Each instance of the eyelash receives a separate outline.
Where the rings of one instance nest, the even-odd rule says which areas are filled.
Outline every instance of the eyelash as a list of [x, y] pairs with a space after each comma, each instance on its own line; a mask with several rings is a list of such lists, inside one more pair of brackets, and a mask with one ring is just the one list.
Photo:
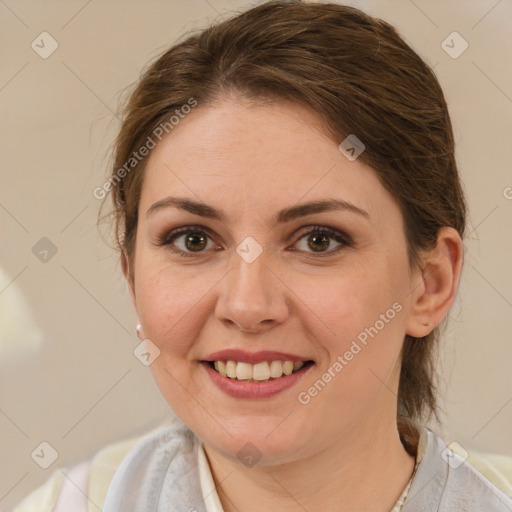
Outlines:
[[[209, 230], [201, 226], [186, 226], [175, 230], [162, 237], [158, 237], [155, 241], [157, 246], [168, 246], [169, 250], [183, 257], [192, 257], [201, 255], [206, 251], [199, 251], [196, 253], [187, 253], [173, 246], [172, 242], [181, 235], [191, 233], [205, 235], [210, 239]], [[337, 230], [324, 226], [315, 226], [310, 227], [311, 229], [301, 234], [298, 238], [295, 243], [301, 240], [308, 235], [314, 233], [320, 235], [324, 235], [332, 238], [341, 245], [332, 250], [326, 252], [314, 253], [308, 253], [319, 257], [328, 256], [343, 248], [352, 246], [352, 241], [349, 236]]]

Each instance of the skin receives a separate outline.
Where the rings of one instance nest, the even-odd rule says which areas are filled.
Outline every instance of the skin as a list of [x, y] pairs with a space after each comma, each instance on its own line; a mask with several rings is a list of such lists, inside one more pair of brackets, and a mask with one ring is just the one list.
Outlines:
[[[442, 321], [454, 300], [462, 264], [462, 243], [455, 229], [441, 228], [436, 249], [422, 255], [422, 268], [409, 269], [402, 214], [395, 200], [380, 183], [374, 171], [359, 160], [349, 161], [322, 128], [321, 120], [308, 109], [283, 101], [256, 106], [232, 97], [223, 99], [206, 108], [199, 105], [150, 153], [141, 195], [133, 277], [129, 273], [126, 254], [121, 261], [144, 336], [158, 346], [162, 353], [150, 366], [154, 379], [171, 408], [202, 440], [225, 512], [266, 510], [285, 511], [309, 510], [389, 512], [412, 474], [415, 459], [406, 453], [399, 439], [396, 420], [401, 348], [405, 334], [423, 337]], [[289, 352], [315, 361], [315, 365], [296, 386], [271, 398], [260, 400], [234, 399], [216, 388], [198, 361], [223, 348], [240, 348], [253, 352], [266, 349]], [[297, 400], [298, 392], [307, 391], [350, 346], [359, 333], [374, 324], [396, 302], [403, 308], [306, 406]], [[331, 211], [312, 214], [281, 225], [271, 222], [276, 211], [304, 202], [329, 198], [344, 199], [368, 213], [368, 217], [348, 211]], [[164, 208], [145, 218], [150, 205], [170, 195], [192, 199], [226, 211], [226, 221], [205, 218], [176, 208]], [[154, 241], [179, 227], [194, 225], [207, 227], [208, 245], [197, 253], [181, 233], [173, 246], [192, 255], [188, 258], [172, 253], [169, 246], [158, 246]], [[322, 253], [306, 234], [312, 225], [328, 226], [350, 236], [354, 244], [342, 246], [332, 238]], [[250, 265], [236, 253], [236, 247], [249, 235], [262, 247], [262, 252]], [[243, 464], [236, 454], [249, 441], [262, 456], [252, 468]]]

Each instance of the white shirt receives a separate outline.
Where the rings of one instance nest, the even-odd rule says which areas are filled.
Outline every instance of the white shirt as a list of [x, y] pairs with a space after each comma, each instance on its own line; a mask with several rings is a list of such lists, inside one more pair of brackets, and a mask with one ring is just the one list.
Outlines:
[[218, 495], [213, 479], [210, 467], [203, 447], [203, 443], [201, 441], [198, 445], [198, 462], [200, 482], [201, 489], [204, 502], [207, 512], [224, 512], [223, 508]]

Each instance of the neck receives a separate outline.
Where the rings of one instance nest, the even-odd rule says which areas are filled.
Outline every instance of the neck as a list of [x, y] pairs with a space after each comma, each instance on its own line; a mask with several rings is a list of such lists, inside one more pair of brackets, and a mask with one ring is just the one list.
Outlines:
[[206, 451], [219, 497], [225, 512], [258, 512], [263, 509], [284, 512], [302, 510], [335, 510], [339, 512], [362, 510], [369, 512], [389, 512], [407, 484], [414, 470], [415, 458], [407, 453], [400, 440], [395, 418], [385, 424], [379, 416], [373, 421], [364, 422], [364, 426], [358, 425], [342, 435], [324, 450], [301, 460], [276, 466], [255, 466], [248, 468], [222, 456], [205, 446]]

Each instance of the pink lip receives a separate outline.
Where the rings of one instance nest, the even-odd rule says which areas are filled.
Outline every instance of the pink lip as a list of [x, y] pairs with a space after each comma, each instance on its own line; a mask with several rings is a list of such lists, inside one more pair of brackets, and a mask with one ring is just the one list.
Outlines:
[[265, 382], [258, 382], [240, 381], [223, 376], [212, 368], [207, 362], [200, 362], [201, 365], [220, 390], [235, 398], [250, 399], [262, 399], [274, 396], [293, 386], [314, 366], [313, 364], [307, 365], [296, 372], [289, 375]]
[[221, 361], [233, 360], [239, 362], [244, 362], [252, 364], [256, 364], [265, 361], [269, 361], [276, 360], [297, 362], [300, 361], [305, 362], [311, 360], [310, 359], [287, 353], [272, 351], [261, 351], [253, 353], [248, 352], [238, 349], [225, 349], [227, 350], [218, 351], [211, 354], [204, 359], [207, 361], [214, 361], [223, 360]]

